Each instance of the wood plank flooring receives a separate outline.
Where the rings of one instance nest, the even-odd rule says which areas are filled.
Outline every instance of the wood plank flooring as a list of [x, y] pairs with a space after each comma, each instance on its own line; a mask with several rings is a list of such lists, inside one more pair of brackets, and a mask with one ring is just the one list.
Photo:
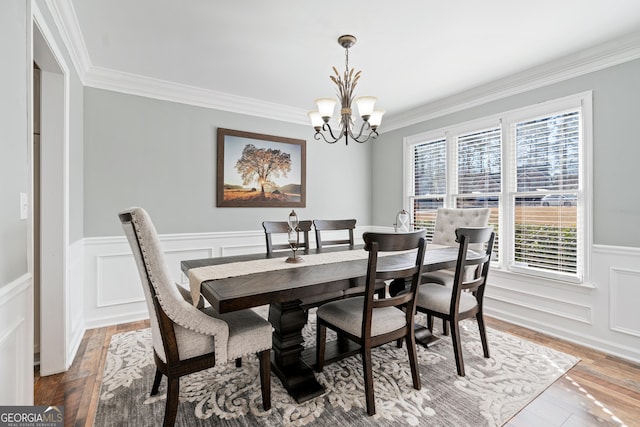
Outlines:
[[[633, 363], [495, 319], [487, 318], [486, 322], [488, 326], [579, 357], [582, 361], [539, 396], [507, 423], [507, 427], [552, 426], [572, 427], [609, 426], [619, 426], [640, 427], [640, 365]], [[88, 330], [85, 334], [73, 364], [67, 372], [40, 378], [36, 368], [34, 390], [34, 405], [65, 405], [65, 426], [93, 426], [94, 418], [107, 348], [113, 334], [148, 327], [148, 320], [126, 324]]]

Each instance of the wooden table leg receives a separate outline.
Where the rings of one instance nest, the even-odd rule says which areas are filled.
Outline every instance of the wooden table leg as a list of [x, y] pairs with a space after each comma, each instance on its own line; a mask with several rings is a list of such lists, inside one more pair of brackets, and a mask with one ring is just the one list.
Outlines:
[[304, 342], [301, 331], [307, 322], [307, 313], [302, 309], [300, 300], [270, 304], [269, 320], [274, 328], [273, 336], [272, 371], [276, 374], [292, 397], [299, 403], [309, 400], [324, 393], [325, 388], [316, 380], [313, 369], [303, 361], [301, 356], [304, 349]]

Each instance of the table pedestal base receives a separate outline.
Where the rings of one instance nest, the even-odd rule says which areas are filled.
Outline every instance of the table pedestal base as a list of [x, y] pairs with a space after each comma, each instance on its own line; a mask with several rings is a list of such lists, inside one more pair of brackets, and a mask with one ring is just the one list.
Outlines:
[[269, 311], [269, 320], [274, 328], [272, 344], [272, 372], [276, 374], [289, 394], [299, 403], [309, 400], [324, 393], [324, 387], [316, 380], [313, 369], [302, 359], [303, 343], [302, 330], [307, 322], [307, 313], [302, 309], [300, 299], [288, 302], [271, 304]]

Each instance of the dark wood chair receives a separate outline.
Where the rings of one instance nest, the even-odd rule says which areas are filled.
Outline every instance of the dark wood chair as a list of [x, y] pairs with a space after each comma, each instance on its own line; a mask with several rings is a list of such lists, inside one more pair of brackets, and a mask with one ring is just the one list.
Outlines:
[[[315, 219], [313, 222], [315, 232], [316, 244], [317, 248], [322, 248], [323, 246], [346, 245], [354, 246], [354, 231], [356, 224], [356, 219], [332, 220], [321, 220]], [[334, 238], [331, 240], [322, 240], [322, 232], [331, 232], [333, 231], [346, 231], [344, 238]]]
[[[267, 254], [271, 254], [275, 252], [286, 250], [292, 251], [289, 242], [281, 243], [273, 243], [273, 235], [287, 235], [289, 231], [289, 224], [285, 221], [264, 221], [262, 225], [265, 232]], [[298, 229], [300, 233], [300, 240], [297, 246], [304, 251], [308, 251], [310, 246], [309, 235], [311, 230], [312, 222], [308, 219], [299, 221]]]
[[[372, 348], [404, 338], [406, 342], [414, 389], [421, 389], [414, 332], [414, 318], [416, 303], [416, 295], [423, 267], [425, 248], [425, 231], [417, 231], [410, 233], [364, 233], [365, 250], [369, 251], [365, 295], [361, 297], [354, 297], [328, 303], [320, 306], [317, 310], [317, 331], [316, 370], [321, 373], [325, 362], [326, 328], [332, 329], [339, 335], [359, 344], [363, 363], [367, 412], [370, 416], [376, 413], [373, 383], [371, 352]], [[411, 280], [409, 289], [393, 297], [382, 299], [374, 299], [376, 280]], [[378, 268], [378, 253], [383, 252], [407, 251], [416, 248], [415, 259], [399, 262], [395, 265], [388, 265], [388, 258], [384, 268]]]
[[[276, 252], [291, 251], [290, 243], [274, 243], [274, 236], [282, 234], [287, 235], [289, 231], [289, 224], [285, 221], [264, 221], [262, 225], [265, 232], [267, 256]], [[325, 302], [343, 297], [344, 291], [333, 291], [333, 292], [306, 298], [301, 301], [301, 305], [305, 311], [318, 305]], [[309, 236], [311, 229], [312, 221], [308, 220], [300, 220], [298, 227], [300, 234], [300, 240], [297, 247], [304, 252], [308, 252], [310, 245]]]
[[[459, 328], [459, 322], [464, 319], [475, 317], [478, 324], [483, 349], [484, 357], [490, 358], [483, 316], [483, 300], [495, 234], [492, 227], [468, 227], [456, 229], [456, 234], [459, 245], [458, 258], [454, 276], [453, 287], [443, 286], [439, 283], [423, 283], [419, 288], [417, 300], [417, 311], [427, 314], [428, 322], [428, 328], [433, 332], [433, 317], [438, 317], [450, 325], [457, 371], [460, 376], [465, 376]], [[481, 256], [468, 260], [469, 245], [482, 245]], [[469, 278], [468, 269], [476, 272]]]
[[[354, 231], [356, 224], [356, 219], [322, 220], [314, 219], [313, 222], [315, 232], [316, 246], [320, 248], [327, 246], [354, 246]], [[365, 290], [364, 286], [355, 286], [344, 290], [344, 297], [363, 295]], [[386, 294], [386, 283], [383, 281], [378, 281], [376, 285], [376, 293], [379, 298], [384, 298]], [[324, 240], [321, 238], [323, 233], [327, 234], [331, 232], [335, 233], [340, 231], [345, 232], [342, 238], [338, 238], [336, 234], [333, 234], [331, 240], [326, 239]]]
[[272, 343], [272, 325], [250, 309], [223, 314], [216, 313], [211, 307], [204, 308], [202, 300], [196, 306], [192, 303], [190, 292], [171, 280], [157, 233], [146, 211], [140, 208], [131, 208], [120, 213], [119, 217], [134, 256], [142, 284], [150, 319], [156, 369], [151, 395], [157, 394], [163, 374], [168, 378], [167, 396], [164, 420], [164, 426], [174, 426], [178, 408], [180, 377], [234, 360], [253, 353], [257, 354], [259, 361], [262, 398], [264, 410], [269, 410], [271, 406], [270, 355]]

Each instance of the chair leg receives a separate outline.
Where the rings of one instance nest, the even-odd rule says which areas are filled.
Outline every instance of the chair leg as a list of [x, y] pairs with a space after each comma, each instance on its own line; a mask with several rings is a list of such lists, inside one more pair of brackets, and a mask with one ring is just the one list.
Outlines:
[[158, 370], [160, 369], [156, 369], [156, 371], [155, 376], [150, 395], [153, 396], [157, 394], [159, 390], [159, 388], [163, 374]]
[[450, 335], [449, 334], [449, 327], [447, 320], [443, 319], [442, 318], [443, 326], [443, 330], [442, 334], [446, 336]]
[[236, 358], [235, 360], [235, 364], [237, 368], [241, 368], [242, 366], [242, 358]]
[[421, 382], [420, 378], [418, 362], [417, 357], [417, 352], [415, 338], [415, 334], [411, 333], [406, 336], [406, 342], [408, 354], [412, 376], [413, 383], [413, 387], [417, 390], [421, 390]]
[[453, 345], [456, 364], [457, 372], [459, 376], [465, 376], [464, 365], [462, 351], [461, 343], [460, 339], [459, 324], [457, 320], [451, 320], [451, 333]]
[[362, 355], [365, 390], [367, 412], [370, 416], [376, 414], [375, 405], [375, 401], [373, 383], [372, 371], [371, 348], [363, 348], [361, 354]]
[[272, 350], [268, 349], [258, 353], [258, 355], [260, 366], [260, 373], [261, 389], [263, 405], [264, 410], [266, 411], [270, 410], [271, 406], [271, 392], [270, 369], [270, 354]]
[[168, 378], [168, 383], [165, 414], [163, 426], [166, 427], [173, 427], [175, 423], [177, 412], [179, 400], [179, 378]]
[[427, 314], [427, 327], [429, 330], [429, 331], [433, 332], [433, 316], [429, 314]]
[[316, 330], [316, 363], [315, 368], [316, 372], [322, 372], [324, 364], [325, 351], [326, 343], [326, 326], [322, 324], [318, 320]]
[[483, 350], [484, 355], [485, 359], [490, 357], [488, 343], [486, 334], [486, 330], [482, 313], [481, 312], [476, 315], [477, 323], [478, 321], [479, 332], [481, 339]]

